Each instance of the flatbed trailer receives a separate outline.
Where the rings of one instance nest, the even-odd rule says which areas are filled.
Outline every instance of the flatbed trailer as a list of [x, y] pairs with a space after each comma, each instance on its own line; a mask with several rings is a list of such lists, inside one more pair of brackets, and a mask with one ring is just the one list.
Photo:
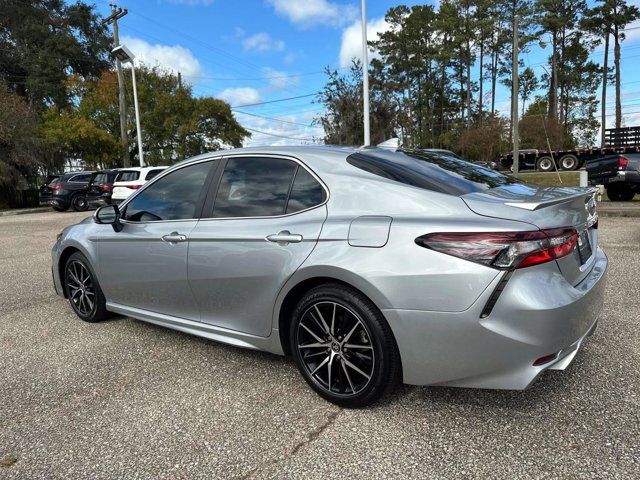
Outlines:
[[[588, 161], [602, 157], [618, 154], [633, 154], [640, 153], [640, 127], [626, 127], [618, 129], [605, 129], [605, 145], [601, 147], [590, 147], [586, 148], [551, 151], [547, 150], [525, 149], [519, 151], [519, 171], [532, 171], [551, 172], [556, 170], [575, 170], [581, 168]], [[512, 169], [514, 155], [510, 152], [499, 157], [499, 165], [505, 169]]]

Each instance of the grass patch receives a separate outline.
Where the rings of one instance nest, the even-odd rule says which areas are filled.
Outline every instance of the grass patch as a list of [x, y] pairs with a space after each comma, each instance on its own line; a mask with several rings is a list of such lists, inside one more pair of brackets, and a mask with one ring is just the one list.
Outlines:
[[542, 186], [553, 186], [576, 187], [580, 184], [580, 171], [562, 171], [560, 172], [522, 172], [518, 173], [517, 178], [527, 183]]
[[0, 460], [0, 467], [2, 467], [6, 468], [11, 466], [15, 464], [18, 460], [17, 456], [13, 455], [8, 455]]

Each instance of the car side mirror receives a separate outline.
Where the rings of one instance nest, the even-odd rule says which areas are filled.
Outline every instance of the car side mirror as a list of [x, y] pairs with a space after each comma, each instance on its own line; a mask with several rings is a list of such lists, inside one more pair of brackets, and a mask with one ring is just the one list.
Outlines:
[[109, 224], [113, 226], [114, 231], [119, 232], [123, 229], [123, 225], [120, 221], [120, 212], [118, 206], [114, 205], [106, 205], [97, 209], [94, 214], [94, 219], [95, 223], [100, 224]]

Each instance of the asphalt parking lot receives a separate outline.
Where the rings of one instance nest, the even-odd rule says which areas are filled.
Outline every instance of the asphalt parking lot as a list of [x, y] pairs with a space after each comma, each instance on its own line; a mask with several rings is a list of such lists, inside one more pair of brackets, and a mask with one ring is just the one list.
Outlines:
[[50, 271], [50, 248], [61, 228], [84, 218], [88, 214], [52, 213], [0, 217], [0, 478], [364, 478], [453, 478], [476, 477], [501, 478], [637, 478], [640, 466], [640, 223], [637, 218], [601, 218], [601, 244], [611, 259], [607, 297], [598, 329], [568, 370], [547, 372], [530, 390], [522, 392], [406, 387], [382, 404], [367, 410], [344, 410], [325, 402], [309, 390], [290, 360], [271, 355], [238, 349], [122, 317], [94, 325], [78, 321], [65, 300], [54, 295]]

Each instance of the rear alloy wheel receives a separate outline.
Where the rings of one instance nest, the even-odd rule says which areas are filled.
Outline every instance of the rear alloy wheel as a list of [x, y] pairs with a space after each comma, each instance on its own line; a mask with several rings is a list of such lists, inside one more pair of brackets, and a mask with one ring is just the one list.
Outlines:
[[575, 155], [569, 154], [568, 154], [561, 157], [560, 162], [560, 166], [562, 170], [570, 171], [576, 169], [578, 165], [578, 159]]
[[69, 257], [65, 266], [64, 285], [68, 299], [75, 313], [83, 320], [89, 322], [97, 322], [107, 318], [109, 314], [106, 309], [106, 303], [105, 298], [92, 270], [86, 258], [83, 254], [76, 252]]
[[553, 170], [554, 170], [554, 166], [553, 159], [549, 156], [544, 156], [540, 158], [539, 158], [536, 164], [536, 167], [538, 171], [545, 172], [549, 172]]
[[71, 206], [75, 212], [79, 212], [86, 211], [89, 207], [87, 199], [85, 195], [79, 194], [75, 194], [71, 200]]
[[395, 385], [400, 369], [399, 356], [391, 330], [379, 310], [361, 293], [341, 285], [330, 284], [314, 288], [302, 299], [295, 310], [290, 333], [291, 346], [296, 364], [308, 384], [324, 398], [336, 404], [347, 407], [360, 407], [368, 405], [376, 401]]

